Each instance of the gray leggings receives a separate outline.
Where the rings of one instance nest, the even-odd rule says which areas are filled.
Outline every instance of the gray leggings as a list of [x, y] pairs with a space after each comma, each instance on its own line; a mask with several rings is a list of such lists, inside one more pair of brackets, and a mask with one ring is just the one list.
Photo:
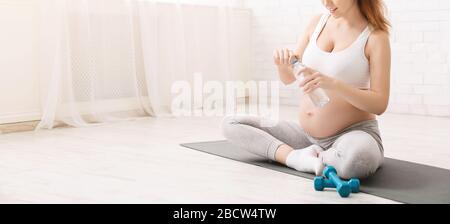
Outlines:
[[268, 159], [275, 161], [275, 153], [280, 146], [286, 144], [297, 150], [306, 148], [314, 144], [320, 146], [325, 150], [320, 156], [325, 165], [335, 166], [339, 176], [346, 179], [353, 178], [365, 178], [373, 174], [381, 166], [384, 156], [384, 151], [378, 127], [378, 122], [375, 120], [364, 121], [353, 125], [343, 130], [336, 135], [328, 138], [321, 139], [317, 139], [311, 136], [302, 129], [298, 123], [286, 121], [281, 121], [272, 127], [265, 127], [261, 126], [261, 122], [268, 122], [259, 117], [247, 115], [235, 115], [225, 117], [222, 124], [223, 133], [229, 142], [245, 150]]

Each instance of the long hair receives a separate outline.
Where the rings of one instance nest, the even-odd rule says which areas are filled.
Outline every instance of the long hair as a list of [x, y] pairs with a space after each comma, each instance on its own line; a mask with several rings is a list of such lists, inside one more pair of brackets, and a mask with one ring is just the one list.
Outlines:
[[386, 19], [386, 14], [387, 10], [385, 5], [382, 0], [357, 0], [359, 8], [362, 13], [368, 21], [371, 26], [376, 30], [379, 30], [384, 31], [389, 33], [389, 28], [390, 30], [391, 25], [387, 18]]

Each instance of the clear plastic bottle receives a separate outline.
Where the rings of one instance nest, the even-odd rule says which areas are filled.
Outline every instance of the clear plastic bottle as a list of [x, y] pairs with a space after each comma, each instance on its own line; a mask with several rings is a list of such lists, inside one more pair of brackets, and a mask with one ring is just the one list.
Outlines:
[[[312, 92], [308, 94], [308, 95], [313, 103], [316, 107], [323, 107], [330, 102], [330, 99], [326, 93], [322, 88], [318, 88]], [[292, 60], [294, 75], [297, 75], [300, 70], [305, 68], [306, 66], [301, 63], [298, 59], [294, 59]], [[301, 82], [304, 78], [304, 74], [299, 74], [299, 75], [295, 77]]]

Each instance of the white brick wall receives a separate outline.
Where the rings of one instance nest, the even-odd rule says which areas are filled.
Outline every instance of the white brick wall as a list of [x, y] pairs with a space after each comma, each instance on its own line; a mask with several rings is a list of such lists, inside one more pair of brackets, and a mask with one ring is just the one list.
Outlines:
[[[393, 57], [392, 74], [392, 91], [389, 112], [441, 116], [450, 116], [450, 1], [446, 0], [390, 0], [385, 1], [388, 7], [393, 28], [391, 37]], [[277, 79], [276, 70], [272, 61], [272, 53], [274, 49], [282, 47], [295, 48], [297, 39], [312, 15], [323, 12], [323, 7], [320, 0], [244, 0], [245, 6], [253, 9], [252, 75], [255, 80]], [[298, 90], [294, 87], [283, 87], [281, 92], [282, 102], [286, 104], [297, 104]]]

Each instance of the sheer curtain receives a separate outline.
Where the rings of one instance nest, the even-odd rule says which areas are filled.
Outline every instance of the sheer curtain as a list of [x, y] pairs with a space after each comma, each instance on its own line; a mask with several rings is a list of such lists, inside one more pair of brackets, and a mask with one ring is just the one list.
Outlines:
[[40, 60], [38, 64], [41, 81], [43, 116], [37, 129], [52, 128], [60, 124], [66, 124], [77, 127], [117, 120], [128, 119], [143, 116], [161, 116], [170, 114], [171, 94], [171, 86], [173, 82], [180, 80], [192, 81], [194, 72], [201, 72], [206, 79], [223, 81], [230, 78], [230, 16], [231, 7], [238, 5], [240, 1], [216, 0], [191, 1], [151, 0], [38, 0], [38, 14], [37, 41], [39, 48]]

